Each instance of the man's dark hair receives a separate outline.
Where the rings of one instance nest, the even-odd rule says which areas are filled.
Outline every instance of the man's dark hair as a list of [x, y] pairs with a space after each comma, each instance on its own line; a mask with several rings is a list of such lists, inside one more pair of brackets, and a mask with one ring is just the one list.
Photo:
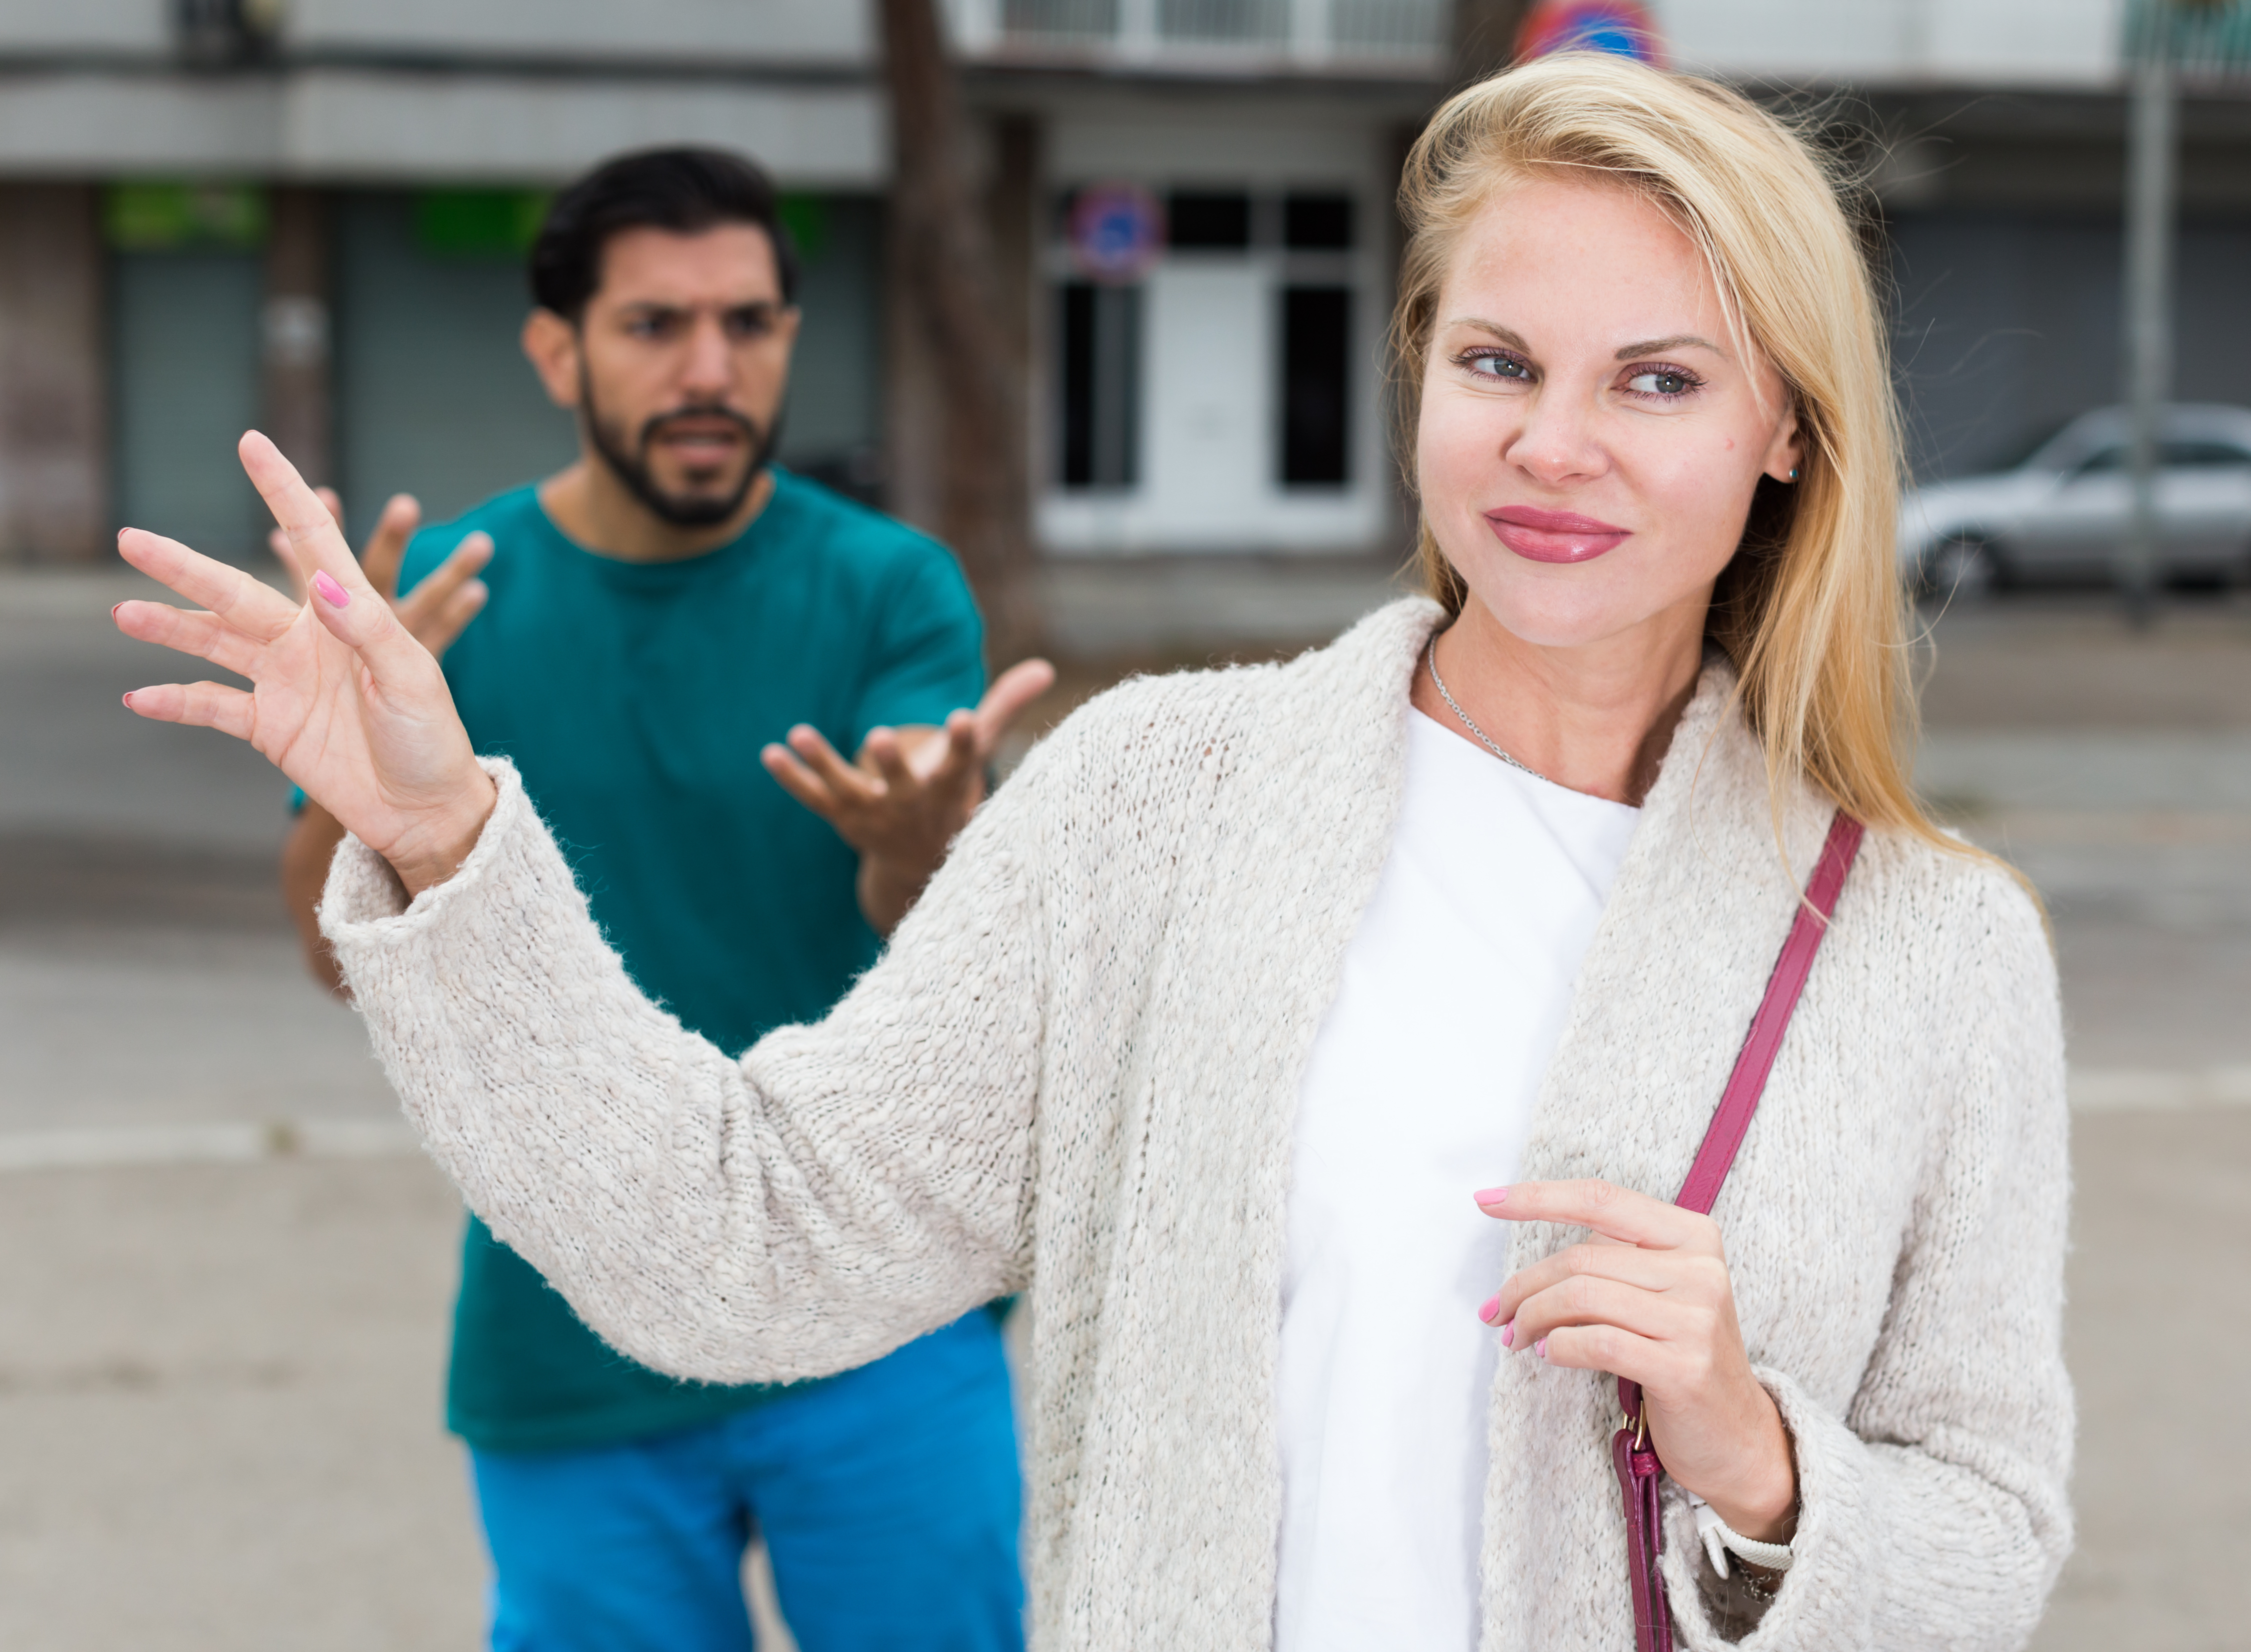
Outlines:
[[530, 252], [529, 273], [534, 301], [576, 324], [600, 283], [604, 250], [613, 237], [631, 229], [648, 227], [692, 235], [724, 224], [744, 223], [763, 229], [772, 246], [784, 302], [794, 302], [799, 273], [795, 248], [779, 218], [776, 190], [765, 172], [744, 156], [715, 149], [681, 148], [634, 152], [606, 162], [555, 196]]

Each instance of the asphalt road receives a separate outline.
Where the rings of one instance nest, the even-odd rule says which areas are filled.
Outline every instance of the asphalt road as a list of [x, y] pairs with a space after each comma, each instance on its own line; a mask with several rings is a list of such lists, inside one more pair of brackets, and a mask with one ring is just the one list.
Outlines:
[[[303, 978], [270, 881], [282, 822], [280, 786], [260, 762], [218, 736], [142, 725], [115, 704], [121, 690], [175, 674], [107, 630], [107, 609], [133, 582], [0, 577], [0, 1645], [26, 1652], [281, 1652], [475, 1646], [484, 1578], [458, 1451], [439, 1431], [439, 1384], [460, 1211], [439, 1176], [407, 1150], [356, 1021]], [[2229, 1407], [2251, 1371], [2251, 611], [2213, 603], [2134, 636], [2083, 601], [1950, 614], [1939, 626], [1922, 782], [1966, 831], [2017, 857], [2049, 898], [2064, 975], [2078, 1113], [2068, 1353], [2081, 1389], [2081, 1543], [2035, 1647], [2187, 1652], [2241, 1644], [2233, 1566], [2251, 1546], [2251, 1461]]]

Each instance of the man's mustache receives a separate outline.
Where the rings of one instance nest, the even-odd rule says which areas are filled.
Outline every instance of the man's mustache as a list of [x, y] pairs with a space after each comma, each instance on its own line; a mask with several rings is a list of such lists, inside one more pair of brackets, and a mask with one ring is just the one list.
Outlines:
[[755, 451], [763, 435], [756, 423], [735, 409], [723, 406], [690, 406], [667, 411], [646, 420], [640, 433], [640, 451], [645, 456], [652, 444], [668, 426], [688, 420], [723, 420], [738, 427], [746, 445]]

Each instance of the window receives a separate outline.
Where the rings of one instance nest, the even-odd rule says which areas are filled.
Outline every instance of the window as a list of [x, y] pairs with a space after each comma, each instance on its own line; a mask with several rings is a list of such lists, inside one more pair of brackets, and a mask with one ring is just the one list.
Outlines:
[[1135, 287], [1072, 282], [1063, 287], [1059, 356], [1062, 409], [1061, 480], [1065, 487], [1119, 489], [1138, 483], [1141, 292]]
[[1246, 250], [1251, 238], [1250, 198], [1246, 191], [1174, 191], [1168, 200], [1168, 245], [1178, 250]]
[[1339, 286], [1291, 286], [1282, 291], [1281, 480], [1285, 486], [1341, 486], [1348, 480], [1349, 369], [1351, 289]]
[[1345, 194], [1290, 194], [1284, 201], [1284, 242], [1292, 250], [1327, 251], [1350, 250], [1354, 243], [1353, 199]]

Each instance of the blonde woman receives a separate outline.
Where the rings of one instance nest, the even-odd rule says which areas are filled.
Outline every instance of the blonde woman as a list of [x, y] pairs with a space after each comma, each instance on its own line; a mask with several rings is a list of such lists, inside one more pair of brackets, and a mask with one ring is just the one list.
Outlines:
[[[2006, 870], [1940, 834], [1911, 797], [1901, 743], [1911, 719], [1889, 553], [1897, 447], [1876, 303], [1853, 229], [1810, 149], [1732, 92], [1611, 60], [1567, 55], [1513, 72], [1452, 99], [1416, 148], [1402, 196], [1411, 229], [1396, 329], [1432, 599], [1402, 600], [1292, 665], [1133, 682], [1071, 718], [976, 819], [882, 961], [822, 1025], [779, 1031], [738, 1058], [687, 1034], [621, 971], [509, 767], [473, 758], [435, 667], [375, 597], [318, 502], [260, 438], [245, 461], [315, 574], [305, 609], [153, 535], [127, 533], [127, 556], [212, 612], [126, 604], [124, 630], [213, 660], [256, 684], [143, 689], [134, 710], [247, 737], [354, 831], [330, 873], [322, 923], [409, 1115], [476, 1210], [619, 1348], [663, 1370], [724, 1382], [786, 1380], [855, 1365], [1005, 1291], [1032, 1299], [1030, 1547], [1035, 1633], [1051, 1649], [1630, 1648], [1638, 1641], [1612, 1462], [1613, 1373], [1640, 1383], [1663, 1482], [1673, 1633], [1689, 1647], [2013, 1648], [2026, 1640], [2067, 1545], [2072, 1400], [2058, 1351], [2067, 1169], [2057, 986], [2037, 909]], [[1700, 1141], [1836, 811], [1868, 828], [1740, 1156], [1709, 1220], [1667, 1204]]]

